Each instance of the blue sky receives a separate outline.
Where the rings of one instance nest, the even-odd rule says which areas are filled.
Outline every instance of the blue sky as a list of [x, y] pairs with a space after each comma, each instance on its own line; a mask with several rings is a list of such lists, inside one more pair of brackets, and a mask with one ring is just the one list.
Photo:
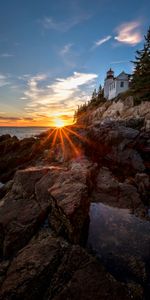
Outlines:
[[77, 105], [87, 101], [93, 89], [103, 82], [107, 69], [112, 67], [117, 74], [123, 70], [129, 73], [132, 73], [132, 65], [129, 61], [134, 59], [135, 51], [143, 46], [143, 36], [146, 32], [150, 24], [149, 20], [150, 2], [147, 0], [140, 1], [98, 0], [61, 0], [57, 1], [49, 0], [12, 0], [0, 0], [0, 111], [0, 125], [45, 125], [52, 124], [55, 118], [62, 116], [67, 120], [71, 118], [74, 110]]

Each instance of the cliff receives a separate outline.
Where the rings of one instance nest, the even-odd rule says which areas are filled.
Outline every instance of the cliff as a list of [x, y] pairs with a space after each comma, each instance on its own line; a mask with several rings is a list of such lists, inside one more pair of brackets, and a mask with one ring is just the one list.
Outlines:
[[78, 117], [77, 122], [78, 123], [89, 125], [97, 121], [99, 121], [104, 122], [109, 120], [112, 121], [120, 121], [127, 122], [131, 121], [139, 122], [143, 120], [143, 125], [146, 130], [150, 130], [150, 102], [148, 101], [143, 101], [138, 105], [134, 105], [134, 100], [132, 96], [129, 96], [124, 99], [121, 99], [121, 98], [111, 101], [110, 100], [105, 102], [100, 105], [95, 109], [91, 109], [91, 108], [84, 113], [80, 116]]

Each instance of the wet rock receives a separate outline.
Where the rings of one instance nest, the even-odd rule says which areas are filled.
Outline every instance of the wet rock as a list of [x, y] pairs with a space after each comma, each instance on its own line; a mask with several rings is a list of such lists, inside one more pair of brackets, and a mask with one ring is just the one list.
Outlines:
[[110, 255], [109, 252], [103, 261], [103, 263], [110, 273], [111, 272], [118, 280], [125, 281], [127, 277], [129, 282], [135, 281], [134, 282], [140, 283], [140, 285], [144, 285], [144, 284], [148, 278], [147, 277], [146, 269], [146, 265], [142, 257], [133, 254], [133, 255], [127, 253], [123, 251], [119, 254], [120, 253], [113, 253], [113, 255]]
[[150, 224], [144, 220], [142, 220], [129, 213], [129, 210], [114, 208], [105, 205], [100, 203], [92, 203], [90, 210], [90, 224], [88, 242], [88, 247], [95, 255], [99, 257], [109, 272], [119, 280], [124, 281], [132, 281], [137, 282], [144, 286], [149, 279], [149, 275], [147, 265], [147, 261], [149, 261], [150, 238], [149, 237]]

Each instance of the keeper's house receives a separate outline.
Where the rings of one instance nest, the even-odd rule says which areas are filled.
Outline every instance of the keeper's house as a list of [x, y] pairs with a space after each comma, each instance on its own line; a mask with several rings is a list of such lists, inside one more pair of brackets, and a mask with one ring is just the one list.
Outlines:
[[131, 75], [125, 73], [124, 71], [120, 73], [117, 77], [114, 77], [114, 72], [110, 69], [107, 73], [104, 83], [104, 97], [109, 100], [113, 99], [114, 98], [119, 94], [128, 90], [129, 88], [129, 84]]

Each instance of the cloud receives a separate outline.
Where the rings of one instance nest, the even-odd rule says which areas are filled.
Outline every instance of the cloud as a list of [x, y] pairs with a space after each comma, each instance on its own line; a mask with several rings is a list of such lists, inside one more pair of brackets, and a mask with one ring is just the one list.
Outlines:
[[45, 16], [40, 22], [45, 29], [49, 29], [58, 31], [63, 32], [65, 32], [69, 30], [75, 26], [83, 22], [84, 21], [88, 20], [91, 16], [88, 14], [80, 14], [80, 15], [73, 17], [64, 21], [57, 21], [52, 18], [53, 17], [47, 17]]
[[35, 120], [31, 117], [22, 117], [24, 118], [10, 116], [10, 118], [8, 115], [8, 117], [0, 115], [0, 121], [5, 122], [9, 122], [24, 121], [31, 121]]
[[59, 54], [63, 63], [70, 68], [74, 69], [75, 68], [77, 64], [76, 62], [79, 56], [79, 50], [78, 52], [74, 51], [73, 46], [73, 44], [71, 43], [67, 43], [69, 44], [64, 45], [62, 49], [60, 50], [59, 50], [58, 54]]
[[3, 58], [9, 58], [15, 56], [13, 54], [7, 53], [2, 53], [1, 55], [0, 53], [0, 57]]
[[19, 99], [23, 100], [27, 100], [29, 98], [25, 97], [22, 97]]
[[62, 91], [71, 91], [77, 88], [82, 85], [83, 85], [92, 80], [96, 78], [97, 78], [97, 76], [96, 74], [92, 74], [82, 73], [74, 72], [73, 75], [64, 79], [60, 78], [56, 79], [56, 82], [50, 86], [48, 87], [52, 88], [55, 93], [62, 93]]
[[18, 117], [10, 117], [0, 116], [0, 120], [3, 121], [3, 120], [6, 121], [18, 121], [22, 119]]
[[31, 117], [24, 117], [23, 120], [28, 121], [33, 121], [33, 118]]
[[137, 44], [142, 41], [142, 36], [139, 28], [140, 24], [140, 22], [137, 21], [133, 22], [125, 23], [121, 25], [116, 29], [117, 35], [116, 37], [115, 35], [115, 40], [117, 40], [119, 42], [131, 45], [133, 46]]
[[2, 74], [0, 74], [0, 87], [6, 86], [7, 85], [11, 83], [8, 81], [8, 76], [6, 76]]
[[95, 47], [99, 47], [100, 46], [111, 39], [111, 38], [110, 34], [109, 36], [107, 36], [95, 42]]
[[27, 83], [27, 89], [24, 93], [24, 97], [28, 98], [25, 109], [27, 112], [35, 116], [40, 113], [41, 114], [45, 114], [51, 116], [59, 113], [63, 114], [72, 114], [78, 103], [83, 103], [83, 98], [88, 96], [88, 91], [86, 94], [86, 89], [88, 89], [93, 81], [97, 78], [97, 74], [74, 72], [72, 75], [65, 78], [56, 78], [53, 83], [49, 84], [47, 83], [48, 79], [44, 74], [31, 77]]

